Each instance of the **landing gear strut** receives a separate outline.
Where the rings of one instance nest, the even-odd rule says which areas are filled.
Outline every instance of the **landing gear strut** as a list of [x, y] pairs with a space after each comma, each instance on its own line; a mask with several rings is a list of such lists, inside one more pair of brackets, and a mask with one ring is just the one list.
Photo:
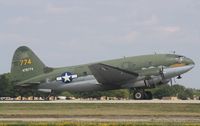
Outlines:
[[56, 96], [54, 91], [51, 91], [49, 94], [44, 97], [44, 100], [49, 101], [50, 99], [50, 97], [54, 96], [52, 97], [54, 98], [50, 100], [56, 100], [55, 99]]
[[150, 100], [154, 97], [152, 97], [152, 93], [150, 91], [146, 91], [143, 89], [139, 90], [134, 90], [134, 99], [137, 100]]

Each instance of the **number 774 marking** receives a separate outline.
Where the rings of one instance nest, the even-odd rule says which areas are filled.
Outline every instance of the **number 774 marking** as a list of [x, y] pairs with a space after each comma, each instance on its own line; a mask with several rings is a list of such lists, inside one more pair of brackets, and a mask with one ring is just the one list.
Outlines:
[[32, 64], [32, 60], [30, 59], [22, 59], [21, 61], [20, 59], [20, 64], [21, 66], [26, 65], [31, 65]]

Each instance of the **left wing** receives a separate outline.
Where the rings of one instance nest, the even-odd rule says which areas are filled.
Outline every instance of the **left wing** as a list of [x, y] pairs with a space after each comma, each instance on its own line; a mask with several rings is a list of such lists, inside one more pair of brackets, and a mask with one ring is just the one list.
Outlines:
[[93, 64], [89, 66], [89, 68], [99, 83], [105, 84], [109, 84], [120, 85], [124, 82], [135, 79], [139, 76], [138, 73], [131, 72], [126, 70], [115, 67], [100, 63], [96, 64]]

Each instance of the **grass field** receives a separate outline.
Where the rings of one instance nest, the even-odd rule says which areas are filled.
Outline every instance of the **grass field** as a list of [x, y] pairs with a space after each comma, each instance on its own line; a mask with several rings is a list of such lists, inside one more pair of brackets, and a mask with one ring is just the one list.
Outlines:
[[198, 104], [109, 104], [105, 103], [101, 104], [83, 104], [71, 103], [53, 104], [49, 104], [34, 103], [30, 104], [0, 104], [0, 117], [11, 116], [36, 115], [40, 116], [43, 115], [52, 115], [61, 116], [65, 115], [76, 116], [82, 115], [87, 116], [87, 115], [91, 116], [98, 115], [151, 115], [155, 116], [164, 115], [168, 116], [171, 115], [180, 115], [185, 116], [183, 115], [190, 116], [188, 115], [195, 116], [200, 116], [200, 105]]
[[[73, 103], [56, 103], [52, 104], [46, 103], [16, 103], [12, 104], [6, 103], [2, 103], [0, 106], [0, 118], [57, 118], [80, 117], [85, 117], [89, 118], [94, 117], [100, 118], [105, 117], [105, 118], [110, 117], [115, 117], [120, 118], [120, 116], [125, 116], [130, 118], [133, 116], [142, 117], [144, 116], [159, 117], [161, 116], [165, 118], [169, 117], [176, 118], [177, 116], [182, 117], [197, 117], [197, 119], [200, 119], [200, 104], [141, 104], [126, 104], [128, 103], [115, 104], [105, 103], [91, 104], [83, 103], [85, 104]], [[68, 121], [39, 121], [38, 122], [34, 121], [0, 121], [0, 125], [46, 125], [50, 126], [53, 125], [78, 126], [82, 125], [89, 126], [97, 125], [102, 126], [113, 126], [117, 125], [121, 126], [128, 125], [144, 126], [155, 125], [164, 125], [168, 126], [179, 125], [196, 126], [200, 125], [200, 120], [192, 121], [176, 121], [172, 120], [162, 121], [154, 121], [156, 120], [148, 121], [127, 121], [129, 122], [121, 121], [113, 121], [115, 122], [109, 121], [105, 122], [93, 121], [78, 121], [80, 120], [72, 121]]]

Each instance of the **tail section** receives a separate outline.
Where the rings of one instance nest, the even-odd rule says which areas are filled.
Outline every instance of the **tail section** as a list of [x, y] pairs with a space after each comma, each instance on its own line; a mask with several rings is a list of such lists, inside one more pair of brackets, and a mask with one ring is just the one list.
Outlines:
[[18, 82], [21, 81], [26, 80], [30, 78], [34, 77], [43, 73], [44, 73], [45, 65], [35, 54], [32, 50], [27, 47], [23, 46], [20, 46], [15, 52], [12, 61], [11, 71], [12, 81]]

